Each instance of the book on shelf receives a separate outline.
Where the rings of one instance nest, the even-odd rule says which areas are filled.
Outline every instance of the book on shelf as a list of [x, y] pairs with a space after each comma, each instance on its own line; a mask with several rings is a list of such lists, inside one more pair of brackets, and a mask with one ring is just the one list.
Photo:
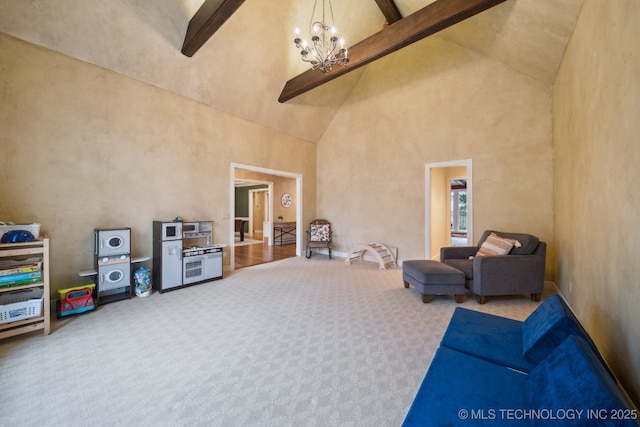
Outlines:
[[37, 272], [21, 273], [5, 276], [0, 276], [0, 287], [14, 286], [26, 284], [36, 283], [41, 281], [42, 277], [41, 271], [35, 271]]
[[17, 274], [28, 273], [36, 272], [40, 270], [40, 265], [35, 263], [33, 264], [25, 265], [21, 265], [5, 269], [0, 269], [0, 277], [9, 276]]

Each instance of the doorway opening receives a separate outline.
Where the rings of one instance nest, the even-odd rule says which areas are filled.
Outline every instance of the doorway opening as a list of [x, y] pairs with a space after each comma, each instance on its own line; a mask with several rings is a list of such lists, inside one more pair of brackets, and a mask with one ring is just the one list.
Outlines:
[[450, 220], [451, 226], [451, 246], [457, 246], [466, 245], [468, 240], [467, 235], [467, 179], [451, 179], [450, 184], [450, 208], [451, 216]]
[[[231, 219], [230, 234], [230, 258], [229, 267], [231, 271], [244, 266], [254, 265], [294, 256], [301, 256], [302, 238], [300, 233], [296, 234], [295, 243], [290, 245], [277, 245], [274, 239], [273, 227], [276, 216], [284, 216], [288, 222], [293, 222], [296, 226], [296, 230], [301, 230], [303, 208], [302, 199], [302, 175], [294, 173], [241, 164], [231, 163], [230, 192]], [[285, 193], [291, 196], [294, 202], [288, 207], [275, 206], [274, 199], [279, 203], [281, 197], [280, 193]], [[240, 238], [235, 226], [239, 221], [246, 234], [245, 238], [252, 241], [239, 242]], [[236, 211], [243, 202], [246, 206], [246, 210], [242, 209], [241, 216], [236, 215]], [[236, 249], [243, 258], [242, 263], [236, 263]], [[237, 191], [237, 187], [247, 187], [243, 193]], [[239, 201], [235, 198], [240, 194]]]
[[[269, 204], [269, 195], [273, 190], [273, 181], [249, 179], [244, 178], [239, 180], [236, 176], [234, 180], [234, 191], [235, 203], [233, 207], [234, 231], [234, 246], [240, 246], [261, 243], [263, 242], [264, 224], [268, 220], [270, 211]], [[265, 178], [270, 179], [270, 175]]]
[[[264, 236], [264, 228], [269, 216], [269, 188], [263, 189], [254, 189], [249, 191], [249, 228], [250, 236], [260, 237], [260, 235]], [[265, 239], [261, 236], [261, 240]]]
[[425, 259], [439, 260], [440, 247], [456, 245], [471, 245], [473, 240], [473, 218], [472, 163], [471, 159], [427, 164], [425, 168], [425, 187], [426, 191], [425, 204]]

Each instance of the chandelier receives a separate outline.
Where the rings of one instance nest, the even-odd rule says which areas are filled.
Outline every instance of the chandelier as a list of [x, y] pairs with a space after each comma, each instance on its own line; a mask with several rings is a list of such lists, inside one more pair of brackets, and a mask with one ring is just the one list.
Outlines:
[[[344, 39], [338, 38], [334, 22], [331, 0], [328, 1], [331, 18], [331, 27], [326, 23], [325, 14], [326, 10], [325, 5], [325, 0], [322, 0], [322, 21], [314, 21], [317, 3], [317, 0], [315, 0], [310, 22], [309, 27], [309, 31], [311, 38], [311, 44], [299, 37], [299, 31], [296, 27], [296, 36], [294, 40], [295, 45], [300, 51], [302, 60], [311, 64], [314, 71], [318, 69], [324, 73], [331, 71], [333, 65], [341, 65], [346, 66], [348, 62], [348, 50], [345, 46]], [[337, 49], [339, 42], [340, 48]]]

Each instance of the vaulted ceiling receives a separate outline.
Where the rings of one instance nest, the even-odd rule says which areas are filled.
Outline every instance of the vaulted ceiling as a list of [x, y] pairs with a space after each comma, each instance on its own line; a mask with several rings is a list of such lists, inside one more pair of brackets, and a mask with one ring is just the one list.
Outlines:
[[[0, 0], [0, 32], [28, 41], [184, 96], [234, 115], [312, 142], [317, 142], [362, 72], [367, 72], [366, 66], [283, 103], [277, 100], [287, 81], [307, 70], [293, 44], [294, 28], [308, 25], [314, 0], [246, 0], [190, 58], [181, 52], [189, 22], [205, 0], [123, 0], [106, 2], [99, 0]], [[433, 35], [486, 56], [547, 85], [552, 85], [584, 0], [507, 0], [494, 7]], [[381, 30], [385, 19], [378, 0], [333, 0], [334, 22], [351, 46]], [[431, 4], [434, 0], [394, 0], [400, 15], [405, 18]], [[427, 39], [417, 42], [419, 49], [428, 49]], [[380, 85], [394, 76], [380, 76]]]

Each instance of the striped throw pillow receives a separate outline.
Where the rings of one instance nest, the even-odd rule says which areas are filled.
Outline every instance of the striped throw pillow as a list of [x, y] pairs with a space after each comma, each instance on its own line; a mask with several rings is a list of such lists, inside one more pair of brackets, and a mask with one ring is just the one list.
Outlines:
[[489, 256], [504, 255], [508, 254], [513, 247], [520, 247], [520, 244], [517, 240], [505, 238], [497, 235], [496, 233], [491, 233], [483, 243], [480, 248], [476, 255], [477, 256]]

